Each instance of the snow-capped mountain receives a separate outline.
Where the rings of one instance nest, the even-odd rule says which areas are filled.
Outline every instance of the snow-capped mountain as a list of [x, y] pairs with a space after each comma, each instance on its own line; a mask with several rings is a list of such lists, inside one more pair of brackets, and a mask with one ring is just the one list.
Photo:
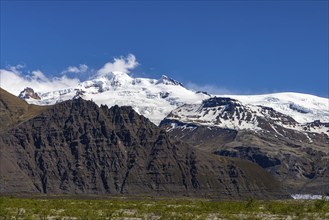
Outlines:
[[147, 117], [153, 122], [157, 124], [172, 110], [186, 103], [201, 103], [203, 99], [208, 98], [209, 95], [192, 91], [187, 89], [180, 83], [164, 75], [160, 79], [138, 78], [134, 78], [127, 74], [122, 72], [116, 72], [102, 76], [99, 76], [93, 79], [82, 82], [75, 87], [46, 93], [38, 93], [40, 99], [36, 99], [30, 98], [25, 100], [31, 104], [44, 105], [48, 105], [78, 97], [88, 100], [92, 100], [99, 105], [104, 104], [111, 106], [115, 105], [124, 106], [132, 106], [135, 111]]
[[103, 75], [98, 75], [91, 79], [60, 90], [51, 88], [48, 93], [27, 89], [21, 93], [21, 97], [29, 103], [40, 105], [47, 105], [80, 97], [87, 100], [92, 100], [99, 105], [104, 104], [108, 105], [131, 106], [139, 113], [147, 117], [156, 124], [162, 122], [159, 126], [168, 130], [171, 134], [192, 145], [221, 155], [244, 158], [255, 162], [275, 175], [281, 180], [285, 180], [288, 188], [295, 193], [303, 192], [310, 193], [328, 192], [329, 178], [328, 162], [329, 126], [329, 99], [300, 93], [279, 93], [263, 95], [223, 95], [219, 96], [211, 95], [205, 92], [197, 92], [187, 89], [180, 83], [164, 75], [160, 79], [136, 78], [123, 72], [117, 71]]
[[283, 114], [291, 116], [295, 120], [300, 123], [312, 122], [316, 120], [320, 120], [322, 122], [329, 122], [329, 99], [307, 94], [297, 93], [272, 93], [274, 94], [254, 95], [229, 95], [228, 97], [238, 100], [243, 104], [248, 105], [261, 106], [265, 106], [270, 107], [279, 112]]
[[[207, 99], [214, 96], [204, 92], [197, 92], [187, 89], [180, 83], [164, 75], [159, 79], [139, 78], [135, 78], [123, 72], [116, 71], [111, 73], [96, 76], [92, 79], [79, 83], [77, 86], [49, 92], [43, 92], [35, 91], [35, 93], [41, 99], [33, 98], [37, 96], [22, 96], [28, 103], [40, 105], [47, 105], [78, 97], [81, 97], [87, 100], [92, 100], [99, 105], [104, 104], [109, 106], [116, 105], [122, 106], [127, 105], [131, 106], [139, 113], [147, 117], [153, 122], [157, 124], [173, 110], [185, 104], [201, 104], [203, 100]], [[319, 120], [322, 122], [329, 122], [329, 99], [306, 94], [294, 93], [275, 93], [277, 94], [257, 95], [225, 95], [221, 96], [239, 100], [240, 104], [253, 111], [258, 111], [259, 106], [263, 106], [272, 108], [278, 112], [291, 117], [296, 121], [302, 123], [307, 123]], [[243, 123], [238, 126], [246, 126], [251, 128], [249, 121], [247, 124]], [[32, 93], [29, 88], [29, 93]]]
[[303, 132], [326, 133], [329, 137], [329, 123], [323, 123], [318, 120], [311, 123], [299, 123], [293, 118], [285, 114], [279, 112], [270, 107], [257, 105], [245, 104], [235, 99], [218, 97], [215, 97], [204, 100], [201, 104], [185, 104], [171, 112], [161, 124], [167, 124], [167, 128], [168, 130], [182, 126], [185, 128], [189, 125], [193, 124], [192, 129], [195, 125], [210, 126], [217, 126], [223, 128], [237, 130], [267, 131], [276, 133], [277, 135], [286, 136], [286, 129], [290, 129]]

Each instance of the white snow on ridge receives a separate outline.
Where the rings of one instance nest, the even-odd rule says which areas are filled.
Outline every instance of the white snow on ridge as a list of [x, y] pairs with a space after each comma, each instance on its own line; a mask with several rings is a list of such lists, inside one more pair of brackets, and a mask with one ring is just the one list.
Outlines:
[[270, 107], [279, 112], [290, 116], [300, 123], [312, 122], [316, 120], [320, 120], [322, 122], [329, 122], [329, 99], [307, 94], [297, 93], [290, 93], [278, 93], [259, 95], [219, 95], [222, 97], [227, 97], [232, 98], [238, 100], [244, 104], [255, 105], [260, 105]]
[[[167, 119], [175, 119], [185, 123], [190, 123], [202, 125], [207, 126], [218, 126], [224, 128], [239, 130], [245, 129], [248, 130], [261, 130], [258, 126], [258, 122], [256, 119], [255, 114], [248, 120], [242, 120], [247, 118], [246, 117], [241, 120], [237, 118], [237, 114], [236, 116], [234, 112], [233, 118], [224, 119], [225, 115], [225, 107], [211, 107], [203, 108], [203, 104], [192, 104], [194, 105], [188, 104], [190, 105], [184, 105], [172, 111], [170, 115]], [[249, 107], [247, 105], [245, 108], [250, 111]]]
[[185, 104], [172, 111], [166, 118], [169, 120], [177, 120], [184, 123], [201, 125], [206, 126], [214, 126], [237, 130], [246, 130], [259, 131], [263, 130], [276, 132], [279, 136], [285, 136], [284, 132], [279, 131], [281, 127], [305, 133], [306, 137], [312, 142], [312, 140], [308, 135], [308, 133], [326, 134], [329, 138], [329, 128], [327, 125], [319, 123], [311, 124], [300, 123], [293, 120], [290, 117], [272, 110], [273, 108], [267, 108], [257, 105], [246, 104], [244, 105], [239, 101], [232, 99], [229, 100], [221, 98], [214, 98], [208, 100], [201, 104]]

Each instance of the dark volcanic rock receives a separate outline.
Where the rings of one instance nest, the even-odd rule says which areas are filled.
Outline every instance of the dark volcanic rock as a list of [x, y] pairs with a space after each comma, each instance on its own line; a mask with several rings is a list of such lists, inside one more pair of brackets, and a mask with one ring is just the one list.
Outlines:
[[130, 107], [121, 107], [115, 106], [109, 109], [106, 105], [99, 107], [92, 102], [79, 99], [63, 102], [51, 107], [35, 117], [18, 125], [12, 129], [1, 133], [0, 137], [1, 151], [1, 193], [93, 194], [128, 194], [159, 195], [192, 196], [203, 196], [219, 198], [240, 198], [245, 197], [268, 198], [286, 198], [287, 196], [282, 190], [279, 183], [257, 165], [237, 159], [219, 157], [188, 146], [170, 137], [147, 119], [139, 115]]

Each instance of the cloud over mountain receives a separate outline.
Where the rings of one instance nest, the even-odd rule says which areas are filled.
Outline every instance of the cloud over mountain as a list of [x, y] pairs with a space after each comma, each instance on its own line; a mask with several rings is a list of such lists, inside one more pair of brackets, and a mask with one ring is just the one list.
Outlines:
[[6, 69], [0, 69], [0, 84], [2, 88], [8, 91], [13, 94], [18, 95], [25, 87], [29, 87], [33, 88], [37, 92], [49, 92], [68, 88], [77, 86], [80, 82], [79, 75], [71, 77], [69, 75], [70, 73], [83, 74], [90, 73], [89, 77], [91, 78], [95, 76], [103, 76], [112, 72], [119, 72], [130, 73], [131, 70], [138, 66], [138, 63], [135, 56], [132, 54], [128, 54], [127, 57], [114, 58], [112, 62], [108, 62], [101, 68], [95, 71], [91, 69], [85, 64], [81, 64], [78, 66], [70, 66], [66, 69], [62, 71], [60, 77], [48, 77], [45, 73], [40, 70], [24, 71], [25, 65], [8, 66]]
[[113, 62], [109, 62], [105, 64], [102, 68], [97, 71], [97, 74], [103, 76], [101, 75], [105, 75], [109, 73], [117, 72], [130, 73], [130, 69], [131, 70], [137, 67], [139, 64], [136, 59], [136, 57], [132, 54], [128, 54], [128, 55], [125, 59], [125, 57], [116, 58], [115, 57]]
[[44, 92], [53, 91], [75, 86], [80, 82], [78, 78], [70, 78], [65, 75], [58, 77], [48, 78], [44, 73], [39, 70], [32, 71], [31, 73], [26, 74], [26, 73], [10, 71], [10, 70], [1, 69], [0, 72], [1, 75], [0, 78], [1, 87], [6, 90], [13, 94], [18, 95], [22, 89], [26, 87], [30, 87], [34, 89], [39, 92]]

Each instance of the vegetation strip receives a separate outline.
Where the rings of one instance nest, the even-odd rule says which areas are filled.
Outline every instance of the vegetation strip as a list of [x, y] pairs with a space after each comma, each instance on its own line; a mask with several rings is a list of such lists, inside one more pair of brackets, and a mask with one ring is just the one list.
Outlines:
[[284, 219], [288, 218], [295, 219], [329, 219], [329, 204], [325, 199], [311, 200], [294, 200], [260, 201], [252, 199], [245, 201], [212, 201], [200, 199], [170, 199], [166, 198], [160, 199], [143, 198], [137, 199], [124, 198], [96, 199], [43, 198], [30, 198], [0, 197], [0, 219], [252, 219]]

